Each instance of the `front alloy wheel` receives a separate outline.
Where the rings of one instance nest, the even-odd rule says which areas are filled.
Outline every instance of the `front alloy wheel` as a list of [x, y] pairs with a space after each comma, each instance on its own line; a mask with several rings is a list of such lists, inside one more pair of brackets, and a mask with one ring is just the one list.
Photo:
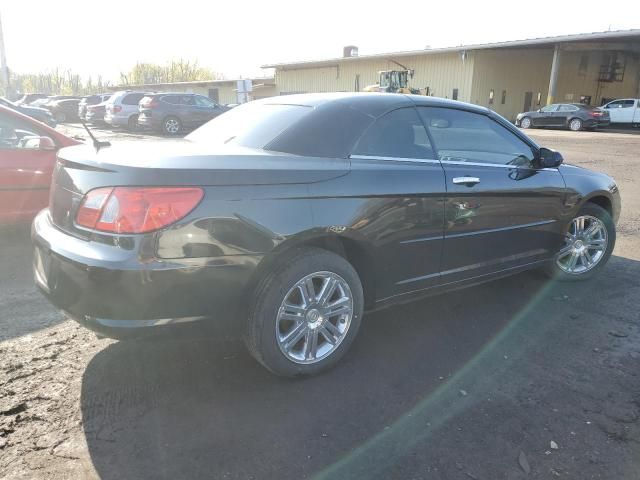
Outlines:
[[608, 238], [607, 230], [605, 225], [599, 218], [588, 215], [583, 215], [574, 219], [571, 224], [569, 231], [565, 236], [565, 244], [559, 253], [556, 259], [556, 263], [561, 270], [567, 274], [578, 275], [586, 272], [594, 268], [604, 257], [607, 250]]
[[521, 119], [520, 124], [521, 128], [525, 129], [529, 129], [531, 126], [531, 120], [529, 117], [525, 117]]
[[586, 203], [568, 225], [562, 246], [556, 255], [548, 273], [552, 276], [565, 281], [571, 281], [587, 279], [593, 276], [606, 264], [615, 246], [616, 232], [614, 223], [609, 212], [600, 206], [593, 203]]
[[336, 350], [346, 335], [350, 325], [353, 311], [353, 297], [350, 287], [343, 278], [333, 272], [321, 271], [306, 276], [297, 282], [286, 295], [279, 309], [276, 327], [276, 336], [279, 348], [284, 355], [295, 363], [308, 364], [319, 362]]

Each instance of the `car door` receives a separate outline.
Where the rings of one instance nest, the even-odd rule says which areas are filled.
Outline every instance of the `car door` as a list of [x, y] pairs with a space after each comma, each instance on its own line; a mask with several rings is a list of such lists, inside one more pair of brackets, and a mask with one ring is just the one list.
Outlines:
[[622, 123], [624, 115], [622, 108], [624, 104], [624, 100], [616, 100], [606, 104], [603, 108], [609, 112], [610, 118], [610, 123]]
[[554, 122], [554, 113], [557, 112], [559, 106], [556, 104], [552, 104], [541, 108], [538, 113], [538, 114], [533, 122], [534, 126], [553, 126]]
[[620, 121], [618, 122], [622, 123], [632, 123], [634, 120], [635, 107], [636, 101], [632, 99], [626, 99], [622, 101], [622, 106], [618, 109]]
[[217, 116], [222, 112], [221, 108], [214, 102], [210, 99], [206, 97], [199, 95], [194, 95], [195, 104], [195, 108], [197, 111], [197, 121], [201, 124], [205, 123]]
[[0, 224], [28, 221], [40, 210], [48, 204], [49, 187], [55, 159], [55, 149], [40, 149], [39, 143], [35, 137], [42, 137], [42, 132], [29, 123], [23, 121], [4, 112], [0, 112]]
[[498, 272], [505, 272], [550, 258], [562, 243], [564, 226], [559, 222], [564, 208], [565, 183], [558, 169], [535, 169], [535, 148], [508, 127], [500, 123], [489, 115], [447, 108], [418, 107], [424, 120], [445, 173], [447, 191], [445, 206], [445, 227], [441, 276], [444, 285], [471, 279], [476, 279]]
[[195, 103], [194, 95], [190, 94], [187, 94], [179, 96], [177, 105], [178, 111], [178, 115], [184, 127], [192, 128], [200, 124], [199, 115], [199, 111]]
[[444, 173], [417, 112], [414, 106], [391, 111], [377, 119], [364, 133], [350, 155], [351, 167], [348, 198], [329, 199], [314, 214], [315, 219], [322, 218], [323, 212], [329, 212], [333, 222], [343, 214], [348, 217], [342, 221], [372, 246], [372, 255], [375, 260], [376, 298], [383, 299], [429, 288], [439, 284], [443, 229]]
[[580, 115], [579, 108], [574, 105], [568, 104], [562, 104], [558, 106], [557, 111], [553, 113], [553, 122], [552, 126], [564, 127], [568, 125], [570, 119]]

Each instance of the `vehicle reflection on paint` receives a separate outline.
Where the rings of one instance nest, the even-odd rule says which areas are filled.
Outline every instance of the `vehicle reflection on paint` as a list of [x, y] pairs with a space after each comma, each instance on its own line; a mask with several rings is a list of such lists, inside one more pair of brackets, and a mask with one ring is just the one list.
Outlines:
[[207, 218], [163, 232], [158, 237], [158, 256], [165, 259], [178, 258], [202, 258], [265, 252], [271, 250], [283, 240], [282, 236], [273, 232], [267, 228], [252, 220], [236, 213], [234, 217]]

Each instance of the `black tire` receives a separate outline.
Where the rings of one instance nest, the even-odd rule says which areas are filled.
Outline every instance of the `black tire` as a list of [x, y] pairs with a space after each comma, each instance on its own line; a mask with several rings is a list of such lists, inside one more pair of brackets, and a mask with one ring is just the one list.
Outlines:
[[162, 133], [166, 135], [175, 135], [179, 134], [183, 127], [180, 119], [174, 116], [168, 116], [163, 119], [162, 126]]
[[[331, 252], [317, 248], [304, 248], [296, 251], [290, 255], [258, 283], [250, 307], [245, 332], [245, 343], [252, 356], [274, 374], [285, 376], [304, 376], [317, 374], [335, 365], [348, 350], [358, 331], [361, 322], [364, 300], [361, 282], [356, 271], [344, 258]], [[298, 281], [315, 272], [330, 272], [339, 276], [348, 284], [352, 295], [353, 311], [350, 324], [341, 341], [329, 355], [313, 363], [307, 364], [297, 363], [286, 356], [279, 347], [276, 337], [278, 312], [282, 303], [289, 292]]]
[[127, 130], [132, 131], [136, 131], [138, 128], [138, 115], [131, 115], [128, 119], [127, 126]]
[[520, 124], [521, 128], [526, 129], [532, 128], [533, 127], [531, 119], [528, 117], [524, 117], [520, 120]]
[[583, 129], [583, 122], [581, 119], [577, 118], [574, 118], [570, 119], [567, 125], [568, 129], [572, 131], [579, 131]]
[[[583, 273], [568, 273], [563, 270], [557, 265], [556, 256], [551, 265], [547, 268], [546, 273], [553, 278], [562, 281], [579, 281], [589, 279], [596, 275], [605, 266], [609, 259], [615, 246], [616, 238], [616, 232], [615, 225], [608, 211], [596, 204], [587, 202], [579, 211], [574, 218], [586, 215], [596, 217], [602, 221], [607, 231], [607, 246], [603, 256], [593, 268]], [[566, 227], [568, 230], [573, 220], [573, 217]]]

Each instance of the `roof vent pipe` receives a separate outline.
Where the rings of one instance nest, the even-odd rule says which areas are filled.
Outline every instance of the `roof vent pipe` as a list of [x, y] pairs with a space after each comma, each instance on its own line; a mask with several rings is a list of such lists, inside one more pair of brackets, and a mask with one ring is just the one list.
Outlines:
[[358, 55], [358, 47], [356, 46], [345, 46], [343, 49], [343, 56], [344, 58], [353, 57], [357, 57]]

